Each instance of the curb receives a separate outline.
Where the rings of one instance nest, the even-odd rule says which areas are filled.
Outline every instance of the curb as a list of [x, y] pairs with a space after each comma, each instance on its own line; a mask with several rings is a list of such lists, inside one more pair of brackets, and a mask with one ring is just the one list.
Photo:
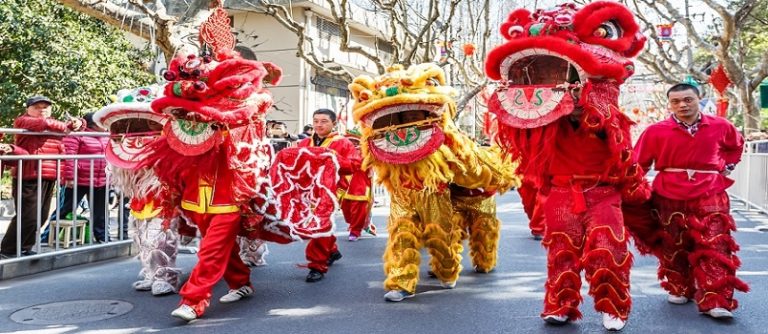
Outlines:
[[25, 257], [7, 260], [0, 264], [0, 281], [31, 275], [39, 273], [107, 260], [136, 255], [137, 253], [133, 246], [134, 242], [131, 240], [125, 240], [102, 245], [90, 246], [81, 248], [41, 254]]

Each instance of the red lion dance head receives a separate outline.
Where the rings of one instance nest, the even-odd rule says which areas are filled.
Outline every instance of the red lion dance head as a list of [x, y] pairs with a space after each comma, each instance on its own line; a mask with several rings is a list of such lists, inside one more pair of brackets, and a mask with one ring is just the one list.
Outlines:
[[[635, 180], [640, 173], [631, 161], [631, 144], [628, 129], [632, 122], [618, 111], [619, 85], [634, 73], [634, 66], [630, 58], [642, 51], [645, 41], [631, 12], [619, 3], [598, 1], [581, 8], [573, 4], [563, 4], [548, 10], [538, 9], [533, 12], [523, 9], [514, 10], [500, 28], [501, 32], [507, 42], [493, 49], [488, 55], [485, 70], [490, 79], [498, 80], [498, 89], [489, 97], [489, 110], [497, 116], [499, 129], [498, 141], [515, 158], [521, 158], [520, 171], [540, 185], [540, 173], [544, 171], [551, 158], [553, 139], [557, 134], [557, 126], [552, 123], [566, 115], [578, 115], [583, 131], [604, 132], [613, 155], [612, 167], [607, 173], [606, 177]], [[583, 113], [573, 113], [579, 109]]]
[[272, 104], [272, 98], [263, 83], [275, 85], [279, 82], [281, 71], [277, 66], [271, 63], [246, 60], [233, 53], [218, 56], [220, 61], [214, 61], [209, 55], [199, 56], [193, 54], [174, 58], [164, 76], [169, 82], [165, 87], [165, 96], [156, 100], [151, 104], [154, 110], [172, 117], [172, 121], [166, 125], [167, 137], [172, 148], [182, 155], [195, 156], [206, 152], [213, 148], [220, 137], [215, 135], [217, 131], [252, 125], [257, 125], [259, 137], [264, 133], [264, 116]]

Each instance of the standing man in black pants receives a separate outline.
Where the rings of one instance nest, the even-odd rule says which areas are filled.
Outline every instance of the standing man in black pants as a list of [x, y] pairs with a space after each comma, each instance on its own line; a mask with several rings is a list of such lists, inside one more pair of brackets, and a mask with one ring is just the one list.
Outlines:
[[[0, 245], [0, 256], [5, 257], [24, 256], [36, 254], [32, 249], [36, 242], [37, 220], [39, 216], [41, 220], [46, 219], [50, 212], [50, 202], [57, 180], [57, 160], [41, 160], [39, 168], [41, 172], [38, 176], [38, 160], [26, 160], [21, 162], [21, 183], [19, 177], [18, 165], [12, 169], [14, 203], [16, 207], [16, 214], [13, 218]], [[72, 119], [66, 122], [57, 121], [51, 117], [52, 101], [45, 96], [33, 96], [26, 101], [26, 112], [14, 121], [15, 128], [36, 132], [42, 132], [46, 131], [64, 133], [74, 130], [80, 130], [86, 123], [80, 119]], [[64, 153], [61, 136], [29, 135], [17, 134], [15, 138], [16, 154], [44, 155]], [[19, 222], [21, 226], [20, 241], [21, 248], [17, 250], [17, 231]], [[19, 185], [21, 189], [21, 197], [17, 198]], [[38, 189], [38, 178], [40, 178], [40, 186]], [[40, 207], [37, 206], [39, 195]], [[20, 214], [20, 222], [16, 217]]]

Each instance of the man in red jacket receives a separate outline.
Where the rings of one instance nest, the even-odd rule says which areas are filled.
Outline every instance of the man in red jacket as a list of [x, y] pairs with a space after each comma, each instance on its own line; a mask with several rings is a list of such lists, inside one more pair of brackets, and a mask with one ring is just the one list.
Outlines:
[[684, 304], [694, 297], [700, 312], [715, 318], [732, 318], [731, 311], [739, 305], [733, 297], [734, 290], [747, 291], [748, 285], [734, 276], [740, 262], [734, 254], [739, 247], [729, 232], [736, 230], [735, 222], [729, 212], [730, 206], [726, 190], [735, 182], [725, 177], [741, 159], [743, 140], [736, 128], [725, 119], [703, 114], [699, 111], [699, 93], [697, 88], [688, 84], [676, 84], [668, 90], [669, 107], [672, 115], [667, 119], [648, 127], [638, 140], [635, 153], [638, 162], [645, 170], [653, 164], [659, 174], [654, 178], [652, 204], [660, 219], [661, 229], [659, 233], [661, 245], [655, 252], [660, 261], [659, 277], [664, 280], [660, 285], [669, 292], [668, 301], [673, 304]]
[[[11, 174], [13, 178], [12, 185], [17, 214], [21, 215], [21, 229], [20, 240], [17, 240], [17, 216], [13, 217], [0, 246], [0, 254], [4, 257], [11, 257], [20, 254], [25, 256], [37, 254], [31, 250], [36, 241], [35, 237], [38, 225], [37, 217], [46, 218], [50, 212], [50, 202], [57, 178], [57, 160], [42, 160], [40, 169], [42, 175], [38, 175], [38, 162], [34, 160], [25, 160], [20, 164], [21, 172], [14, 168]], [[82, 128], [84, 124], [82, 120], [76, 119], [65, 122], [58, 121], [50, 117], [52, 101], [46, 97], [42, 96], [33, 96], [26, 101], [26, 113], [18, 117], [14, 122], [15, 128], [36, 132], [55, 132], [64, 133]], [[61, 141], [61, 136], [20, 135], [16, 135], [15, 139], [16, 153], [35, 155], [63, 154], [64, 150]], [[16, 198], [18, 190], [17, 186], [21, 186], [21, 198]], [[40, 207], [38, 207], [38, 190], [40, 197]], [[17, 250], [17, 241], [22, 246]], [[38, 178], [42, 179], [38, 189]], [[17, 180], [21, 173], [21, 183]]]
[[[339, 180], [338, 189], [349, 189], [349, 184], [345, 175], [350, 175], [355, 166], [359, 169], [361, 159], [359, 153], [349, 139], [333, 131], [336, 124], [336, 113], [329, 109], [317, 109], [313, 115], [313, 126], [315, 131], [312, 137], [303, 139], [298, 143], [297, 147], [326, 147], [335, 152], [340, 165], [339, 172], [342, 176]], [[306, 257], [309, 262], [308, 266], [310, 271], [306, 278], [307, 283], [322, 280], [329, 266], [342, 257], [336, 245], [336, 237], [332, 235], [327, 237], [312, 239], [308, 242], [306, 250]]]

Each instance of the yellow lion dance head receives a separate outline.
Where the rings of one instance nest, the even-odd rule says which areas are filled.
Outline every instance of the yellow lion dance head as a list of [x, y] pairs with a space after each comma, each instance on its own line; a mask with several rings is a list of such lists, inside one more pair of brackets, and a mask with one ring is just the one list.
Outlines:
[[[379, 181], [390, 189], [404, 186], [409, 188], [438, 190], [450, 183], [456, 183], [470, 175], [478, 176], [486, 181], [490, 180], [490, 173], [477, 155], [478, 145], [456, 127], [453, 118], [456, 114], [455, 91], [452, 87], [447, 87], [443, 70], [435, 64], [426, 63], [412, 66], [406, 70], [400, 65], [393, 65], [387, 73], [374, 79], [365, 75], [357, 77], [349, 86], [355, 100], [352, 115], [361, 128], [361, 147], [364, 157], [363, 168], [374, 167]], [[482, 186], [482, 182], [459, 182]]]

